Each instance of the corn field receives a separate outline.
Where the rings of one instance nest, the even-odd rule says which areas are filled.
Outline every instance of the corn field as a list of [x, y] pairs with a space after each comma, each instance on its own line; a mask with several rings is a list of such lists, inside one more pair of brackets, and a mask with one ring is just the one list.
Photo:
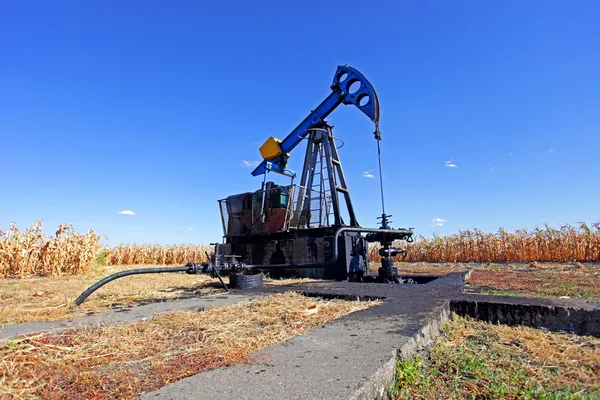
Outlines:
[[47, 236], [42, 233], [42, 222], [38, 219], [24, 232], [19, 231], [13, 222], [6, 231], [0, 229], [0, 276], [7, 277], [43, 276], [67, 274], [78, 274], [86, 271], [95, 260], [101, 248], [100, 236], [90, 229], [87, 234], [76, 233], [70, 224], [61, 224], [56, 232], [55, 237]]
[[[461, 231], [457, 234], [430, 239], [419, 237], [413, 244], [398, 243], [397, 247], [407, 249], [408, 254], [404, 261], [411, 262], [530, 262], [534, 261], [547, 262], [600, 262], [600, 223], [595, 223], [588, 226], [585, 222], [577, 226], [565, 225], [557, 229], [544, 225], [544, 228], [537, 227], [532, 230], [520, 229], [513, 233], [508, 232], [501, 227], [497, 233], [487, 233], [477, 229]], [[371, 261], [379, 261], [378, 246], [374, 246], [369, 249], [369, 257]]]
[[[12, 222], [6, 231], [0, 229], [0, 277], [50, 276], [79, 274], [88, 271], [94, 264], [113, 265], [159, 264], [184, 264], [191, 261], [196, 262], [206, 261], [205, 251], [212, 252], [209, 247], [201, 245], [173, 245], [165, 246], [157, 244], [144, 245], [126, 244], [103, 248], [100, 242], [101, 237], [91, 229], [85, 234], [77, 233], [70, 224], [61, 224], [54, 237], [42, 234], [42, 223], [38, 219], [24, 232], [19, 231]], [[579, 226], [566, 225], [557, 229], [547, 226], [531, 230], [521, 229], [511, 234], [501, 228], [495, 233], [487, 233], [477, 229], [461, 231], [457, 234], [429, 239], [420, 236], [413, 244], [399, 243], [397, 247], [408, 249], [408, 256], [403, 260], [410, 262], [558, 262], [600, 262], [600, 223], [588, 225], [582, 222]], [[378, 246], [370, 246], [369, 257], [371, 261], [379, 261]]]
[[71, 275], [78, 274], [88, 271], [94, 264], [113, 265], [159, 264], [184, 264], [191, 261], [198, 262], [206, 261], [205, 251], [210, 251], [208, 247], [200, 245], [179, 245], [163, 246], [156, 244], [151, 245], [121, 244], [114, 247], [102, 247], [100, 241], [101, 237], [92, 230], [85, 234], [77, 233], [70, 224], [61, 224], [54, 237], [42, 234], [42, 220], [37, 220], [23, 233], [12, 222], [6, 231], [0, 229], [0, 276], [7, 278], [19, 277]]
[[212, 249], [203, 245], [169, 245], [165, 246], [157, 244], [146, 245], [126, 244], [120, 244], [111, 248], [106, 248], [101, 252], [101, 257], [106, 265], [125, 265], [148, 264], [178, 264], [183, 265], [189, 262], [194, 262], [198, 263], [208, 261], [204, 252], [212, 253]]

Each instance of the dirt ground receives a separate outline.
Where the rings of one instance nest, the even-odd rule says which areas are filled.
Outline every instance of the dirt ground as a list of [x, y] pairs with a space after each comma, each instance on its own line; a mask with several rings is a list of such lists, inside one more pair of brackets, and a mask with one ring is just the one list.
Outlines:
[[[534, 297], [564, 297], [586, 299], [600, 299], [600, 263], [507, 263], [503, 264], [495, 263], [407, 263], [397, 262], [399, 275], [407, 274], [440, 275], [463, 270], [473, 270], [467, 283], [465, 291], [474, 293]], [[375, 274], [379, 265], [371, 265], [371, 271]]]

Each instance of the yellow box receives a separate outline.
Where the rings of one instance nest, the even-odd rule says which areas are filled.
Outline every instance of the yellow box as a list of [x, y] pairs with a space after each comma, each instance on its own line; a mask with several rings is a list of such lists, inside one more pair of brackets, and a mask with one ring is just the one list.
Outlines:
[[260, 152], [264, 160], [270, 160], [274, 159], [278, 157], [283, 153], [279, 145], [282, 141], [273, 137], [269, 137], [265, 142], [259, 149]]

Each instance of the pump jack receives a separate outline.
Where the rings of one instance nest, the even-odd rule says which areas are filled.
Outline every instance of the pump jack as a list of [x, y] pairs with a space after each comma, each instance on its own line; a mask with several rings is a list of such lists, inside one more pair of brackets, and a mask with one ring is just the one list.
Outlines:
[[[357, 221], [332, 128], [324, 119], [340, 105], [354, 105], [375, 123], [374, 135], [377, 142], [381, 180], [379, 105], [376, 93], [370, 82], [357, 70], [347, 65], [338, 67], [331, 86], [332, 93], [282, 140], [270, 137], [260, 148], [263, 160], [252, 173], [253, 177], [263, 175], [263, 183], [259, 191], [234, 195], [219, 201], [225, 242], [217, 247], [217, 253], [258, 269], [270, 270], [271, 275], [285, 276], [289, 275], [357, 281], [369, 280], [368, 258], [367, 254], [368, 242], [380, 242], [383, 246], [380, 252], [382, 258], [378, 281], [399, 281], [392, 257], [405, 252], [391, 247], [393, 240], [412, 241], [413, 229], [390, 229], [389, 216], [385, 212], [383, 197], [383, 183], [381, 179], [382, 209], [380, 228], [361, 228]], [[296, 174], [286, 167], [291, 153], [304, 139], [308, 141], [299, 185], [292, 184]], [[268, 180], [269, 173], [277, 173], [292, 178], [289, 186], [279, 186]], [[344, 211], [349, 221], [344, 221]]]
[[[219, 279], [225, 290], [229, 290], [220, 275], [230, 274], [230, 283], [236, 281], [236, 287], [244, 287], [242, 272], [267, 270], [273, 276], [295, 276], [367, 282], [401, 283], [392, 259], [399, 254], [405, 255], [407, 251], [391, 247], [395, 240], [413, 241], [413, 229], [391, 229], [389, 217], [385, 211], [381, 162], [378, 97], [370, 82], [356, 69], [347, 65], [338, 67], [333, 79], [330, 95], [282, 140], [271, 137], [259, 148], [263, 159], [252, 173], [253, 177], [263, 175], [261, 190], [233, 195], [219, 201], [224, 238], [224, 243], [213, 243], [215, 249], [209, 261], [201, 264], [191, 263], [181, 267], [132, 269], [108, 276], [90, 287], [75, 300], [78, 306], [94, 291], [111, 281], [128, 275], [171, 272], [208, 273]], [[358, 225], [332, 128], [324, 119], [341, 104], [355, 106], [375, 123], [374, 137], [377, 141], [382, 211], [379, 228], [365, 228]], [[297, 175], [286, 167], [291, 153], [304, 139], [308, 141], [299, 185], [292, 183]], [[368, 246], [369, 242], [379, 242], [382, 246], [379, 252], [381, 263], [377, 277], [369, 274]], [[270, 172], [289, 177], [292, 181], [286, 187], [267, 180]]]

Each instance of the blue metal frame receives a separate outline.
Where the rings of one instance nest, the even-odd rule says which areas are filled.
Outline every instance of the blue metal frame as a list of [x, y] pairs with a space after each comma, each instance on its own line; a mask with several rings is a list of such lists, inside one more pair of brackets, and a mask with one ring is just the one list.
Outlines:
[[322, 124], [327, 116], [341, 104], [354, 105], [375, 123], [375, 135], [379, 140], [379, 105], [376, 93], [369, 81], [357, 70], [348, 66], [338, 66], [331, 87], [332, 93], [314, 110], [284, 139], [280, 145], [283, 154], [275, 160], [265, 160], [252, 172], [253, 176], [274, 172], [289, 176], [290, 171], [286, 169], [288, 154], [306, 137], [311, 127]]

